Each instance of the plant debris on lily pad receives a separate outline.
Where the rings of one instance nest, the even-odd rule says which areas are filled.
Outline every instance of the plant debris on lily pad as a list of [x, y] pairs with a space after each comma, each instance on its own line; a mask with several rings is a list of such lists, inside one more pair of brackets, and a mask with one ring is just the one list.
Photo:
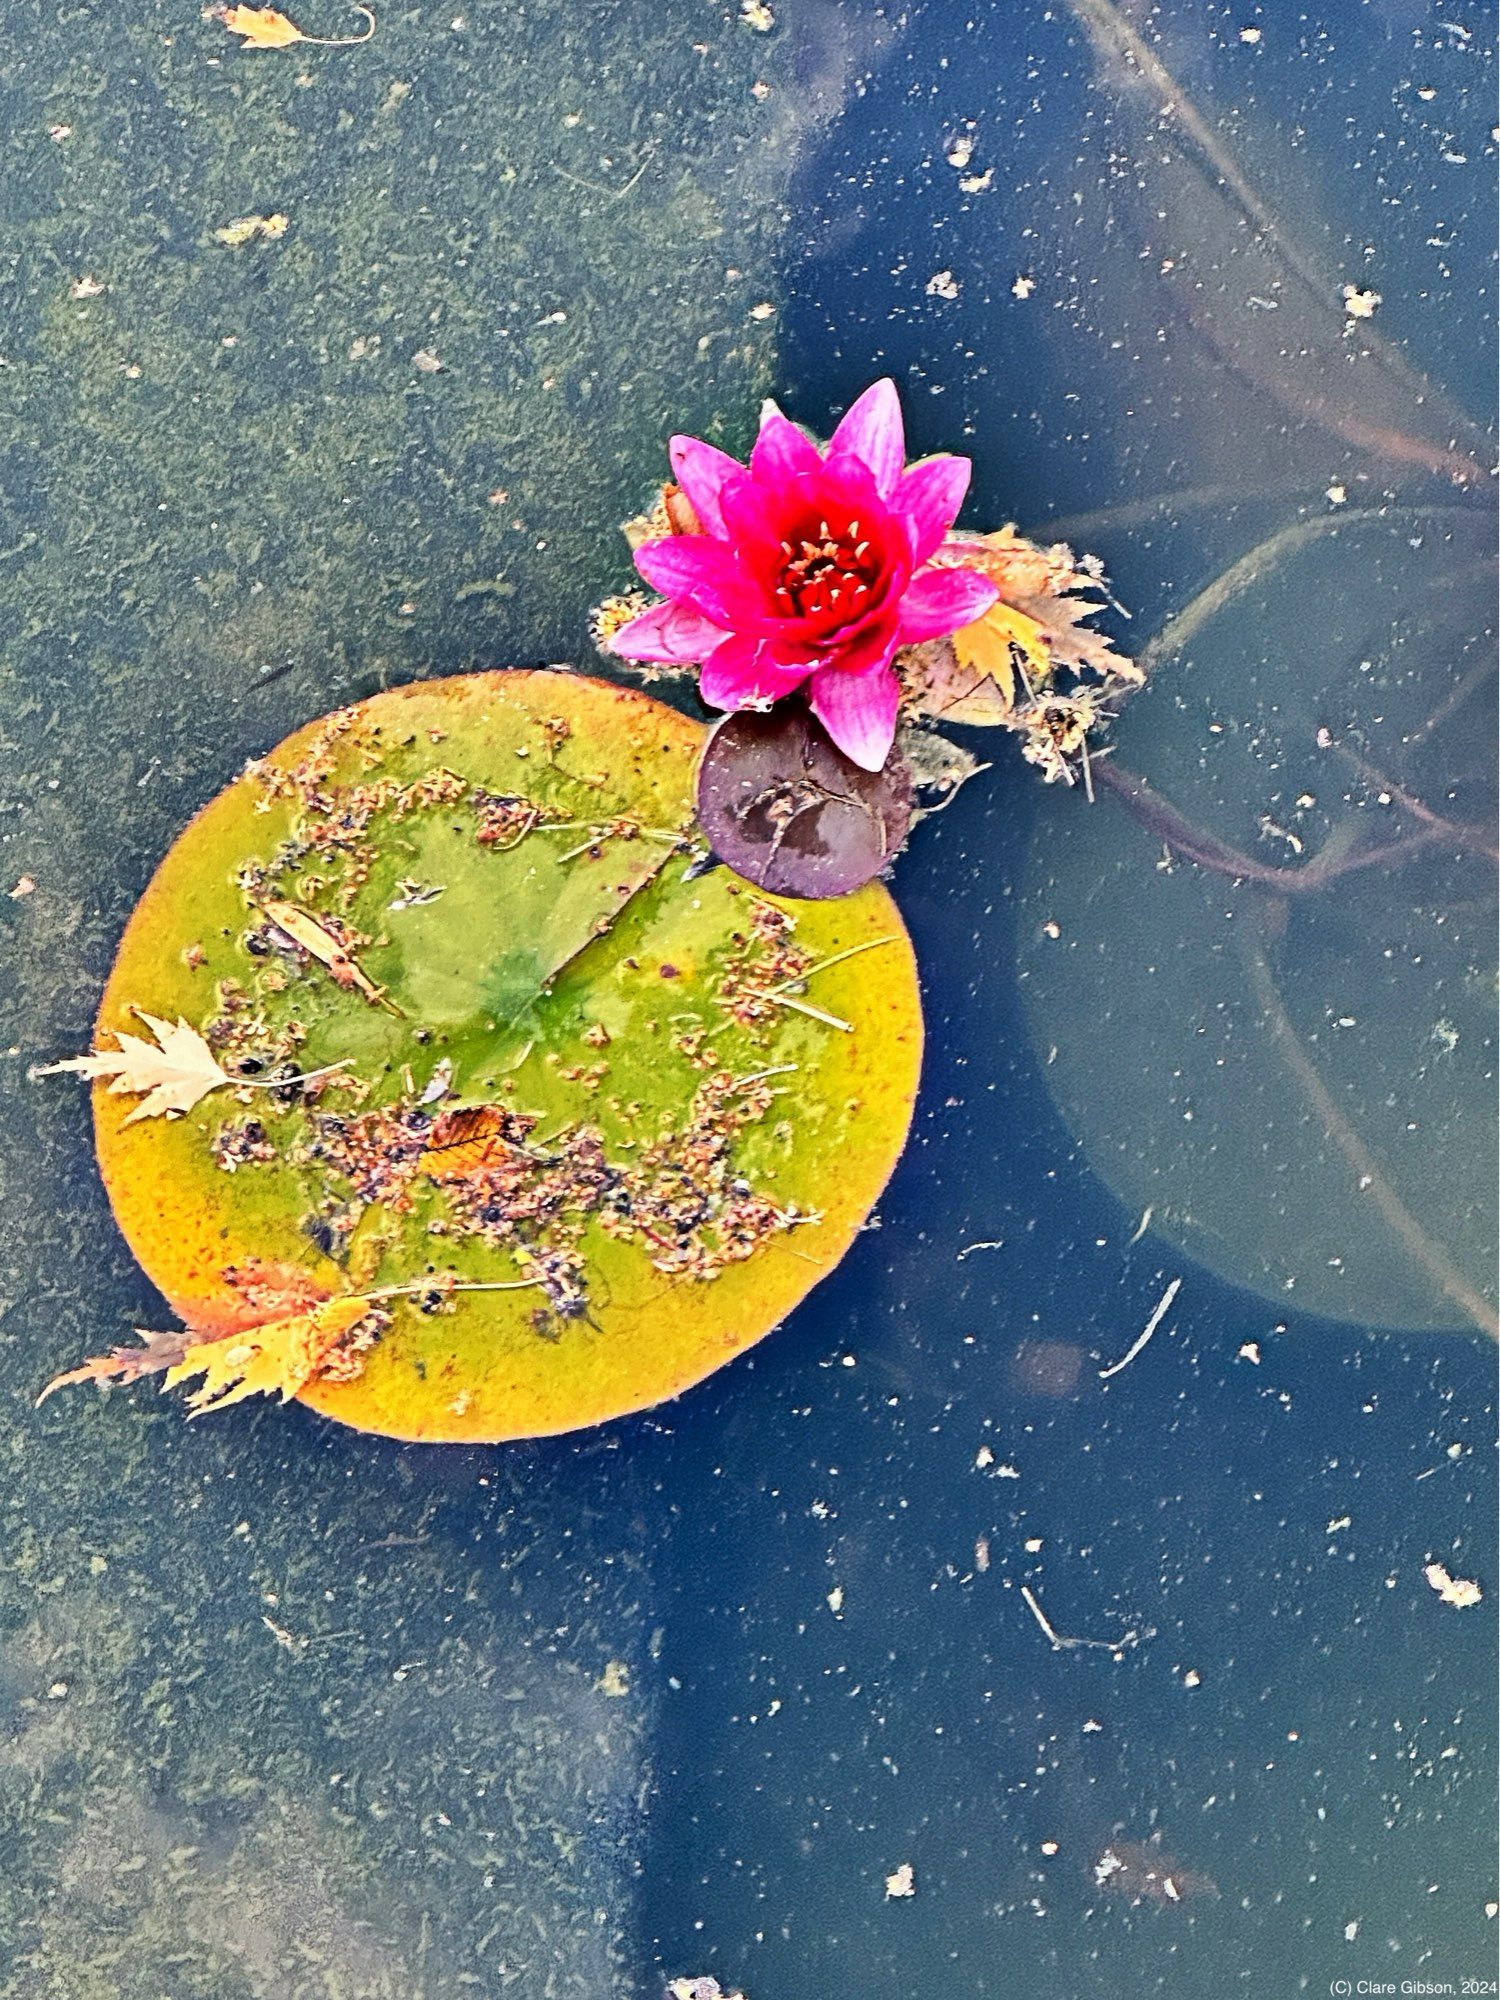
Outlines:
[[839, 898], [866, 885], [891, 862], [905, 839], [912, 818], [912, 785], [902, 758], [893, 754], [877, 772], [861, 769], [835, 747], [811, 713], [799, 704], [784, 704], [769, 713], [742, 711], [724, 720], [709, 737], [698, 774], [698, 809], [701, 826], [715, 854], [743, 877], [774, 893], [810, 899]]
[[[295, 1396], [349, 1425], [412, 1439], [493, 1440], [567, 1430], [658, 1402], [697, 1381], [772, 1328], [848, 1249], [901, 1151], [916, 1090], [922, 1027], [912, 950], [894, 903], [878, 885], [826, 902], [784, 902], [706, 861], [692, 807], [703, 727], [644, 695], [556, 671], [477, 674], [395, 690], [310, 724], [252, 767], [203, 811], [166, 857], [127, 928], [101, 1007], [94, 1054], [72, 1064], [93, 1078], [98, 1156], [120, 1228], [184, 1327], [111, 1350], [61, 1379], [202, 1378], [193, 1407], [217, 1409], [256, 1393]], [[862, 956], [879, 952], [882, 976], [866, 978]], [[144, 1019], [160, 1050], [130, 1037]]]

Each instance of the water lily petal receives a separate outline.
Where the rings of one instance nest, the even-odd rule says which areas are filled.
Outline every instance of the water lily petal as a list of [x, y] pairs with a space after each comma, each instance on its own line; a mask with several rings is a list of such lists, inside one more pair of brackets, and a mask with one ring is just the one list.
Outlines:
[[904, 645], [947, 635], [978, 619], [996, 601], [1000, 592], [990, 579], [971, 569], [939, 567], [928, 569], [914, 579], [901, 602], [901, 639]]
[[825, 641], [825, 650], [819, 663], [837, 667], [842, 674], [862, 674], [889, 664], [902, 638], [898, 607], [888, 603], [869, 619], [838, 634], [831, 643]]
[[882, 769], [894, 740], [900, 693], [896, 675], [886, 666], [862, 673], [848, 673], [835, 666], [826, 666], [813, 673], [809, 688], [810, 705], [836, 746], [859, 767], [872, 771]]
[[723, 534], [724, 526], [719, 506], [719, 492], [728, 477], [743, 473], [741, 465], [722, 451], [706, 442], [684, 435], [676, 435], [669, 441], [669, 458], [677, 481], [704, 529], [711, 534]]
[[896, 386], [890, 378], [884, 378], [870, 386], [850, 408], [834, 432], [826, 460], [831, 468], [842, 461], [854, 460], [868, 469], [882, 498], [892, 499], [900, 479], [905, 455], [904, 428]]
[[642, 577], [663, 595], [684, 600], [725, 628], [736, 625], [736, 613], [758, 609], [758, 596], [741, 571], [730, 548], [707, 535], [664, 538], [643, 544], [635, 553], [635, 564]]
[[940, 548], [958, 513], [969, 484], [972, 462], [965, 457], [944, 455], [922, 461], [905, 472], [894, 496], [893, 510], [904, 519], [910, 540], [913, 565], [920, 566]]
[[701, 662], [722, 640], [725, 632], [685, 601], [668, 600], [637, 616], [616, 633], [608, 648], [623, 659], [690, 666]]
[[822, 463], [821, 454], [809, 438], [783, 415], [773, 401], [763, 407], [760, 431], [751, 453], [750, 468], [757, 481], [774, 484], [799, 474], [818, 470]]
[[724, 638], [703, 663], [698, 687], [702, 700], [711, 707], [731, 710], [749, 706], [766, 706], [797, 688], [807, 677], [808, 667], [782, 665], [771, 659], [769, 647], [751, 636], [736, 633]]

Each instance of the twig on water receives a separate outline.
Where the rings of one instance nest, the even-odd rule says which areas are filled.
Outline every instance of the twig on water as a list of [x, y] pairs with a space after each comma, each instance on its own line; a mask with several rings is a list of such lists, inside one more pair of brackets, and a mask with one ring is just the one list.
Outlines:
[[1143, 1330], [1120, 1360], [1098, 1371], [1100, 1380], [1107, 1380], [1121, 1372], [1137, 1357], [1155, 1334], [1177, 1295], [1182, 1282], [1179, 1276], [1170, 1282]]
[[1129, 1646], [1134, 1644], [1140, 1635], [1134, 1630], [1128, 1631], [1117, 1640], [1106, 1640], [1059, 1634], [1051, 1624], [1042, 1609], [1035, 1593], [1029, 1585], [1021, 1584], [1020, 1593], [1041, 1630], [1054, 1650], [1096, 1649], [1107, 1650], [1118, 1657]]

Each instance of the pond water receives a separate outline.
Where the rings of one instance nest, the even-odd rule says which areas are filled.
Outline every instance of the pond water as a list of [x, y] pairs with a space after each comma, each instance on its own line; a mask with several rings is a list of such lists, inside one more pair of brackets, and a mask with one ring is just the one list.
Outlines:
[[[705, 0], [470, 0], [382, 9], [368, 44], [253, 54], [176, 0], [11, 9], [3, 91], [0, 521], [6, 1009], [0, 1575], [0, 2000], [436, 2000], [460, 1994], [657, 1998], [669, 1977], [709, 1974], [757, 1999], [1312, 1993], [1490, 1976], [1494, 1957], [1494, 1508], [1492, 868], [1494, 654], [1485, 429], [1491, 415], [1492, 19], [1479, 5], [1210, 6], [705, 4]], [[121, 926], [175, 832], [244, 762], [306, 719], [390, 684], [480, 666], [593, 658], [587, 608], [629, 573], [619, 536], [679, 428], [743, 449], [766, 392], [819, 431], [879, 372], [901, 380], [914, 448], [973, 454], [972, 517], [1098, 550], [1153, 677], [1117, 728], [1117, 765], [1265, 869], [1350, 853], [1350, 824], [1443, 828], [1421, 851], [1286, 892], [1186, 858], [1112, 786], [1092, 808], [973, 733], [995, 764], [918, 832], [894, 879], [924, 972], [929, 1048], [913, 1137], [871, 1230], [782, 1330], [680, 1402], [593, 1432], [502, 1449], [404, 1448], [266, 1406], [197, 1425], [142, 1390], [31, 1405], [50, 1373], [163, 1310], [110, 1221], [82, 1096], [29, 1082], [28, 1066], [84, 1047]], [[1446, 1605], [1423, 1572], [1436, 1561], [1486, 1593], [1479, 1609]], [[236, 244], [215, 233], [254, 215], [287, 225]], [[1177, 1282], [1153, 1341], [1107, 1376]]]

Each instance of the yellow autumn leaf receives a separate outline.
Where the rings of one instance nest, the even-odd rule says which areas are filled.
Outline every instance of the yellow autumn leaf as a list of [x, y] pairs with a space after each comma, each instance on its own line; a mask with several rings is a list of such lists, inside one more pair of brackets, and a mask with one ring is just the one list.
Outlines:
[[284, 1403], [296, 1395], [319, 1369], [335, 1344], [372, 1310], [369, 1298], [362, 1296], [337, 1298], [265, 1323], [248, 1331], [188, 1346], [181, 1359], [165, 1375], [165, 1387], [176, 1388], [198, 1376], [203, 1378], [187, 1399], [191, 1414], [226, 1408], [250, 1396], [279, 1394]]
[[280, 49], [307, 38], [287, 17], [272, 9], [237, 5], [224, 10], [219, 16], [226, 28], [244, 37], [243, 47], [263, 49]]
[[241, 46], [247, 49], [278, 50], [299, 43], [330, 47], [353, 46], [369, 39], [375, 30], [375, 17], [371, 9], [355, 0], [355, 10], [365, 17], [365, 31], [355, 37], [327, 38], [308, 35], [283, 14], [272, 8], [242, 5], [220, 6], [211, 10], [211, 16], [221, 21], [225, 28], [243, 37]]
[[1034, 693], [1050, 676], [1050, 659], [1045, 635], [1039, 622], [999, 598], [978, 620], [951, 635], [959, 670], [977, 685], [946, 711], [952, 720], [974, 720], [963, 710], [985, 700], [984, 682], [993, 683], [1007, 712], [1015, 709], [1019, 679], [1023, 696]]
[[230, 247], [239, 247], [256, 239], [275, 240], [284, 235], [289, 225], [290, 217], [280, 212], [265, 216], [255, 215], [239, 218], [213, 231], [216, 240]]

